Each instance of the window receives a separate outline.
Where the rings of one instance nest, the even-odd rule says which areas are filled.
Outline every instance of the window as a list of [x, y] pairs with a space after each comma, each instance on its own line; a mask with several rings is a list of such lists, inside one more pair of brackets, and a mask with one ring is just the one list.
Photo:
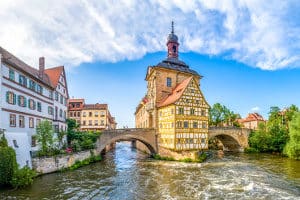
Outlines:
[[64, 111], [64, 113], [63, 118], [66, 119], [66, 111]]
[[176, 45], [174, 45], [172, 46], [173, 52], [174, 53], [176, 53], [176, 48], [177, 50]]
[[98, 124], [98, 120], [95, 120], [94, 123], [97, 127]]
[[42, 111], [42, 107], [41, 102], [37, 102], [37, 111], [41, 112]]
[[177, 128], [182, 128], [182, 121], [177, 121]]
[[16, 127], [16, 115], [12, 114], [10, 114], [10, 127]]
[[30, 117], [29, 118], [29, 128], [34, 128], [34, 118]]
[[57, 91], [55, 93], [55, 99], [57, 102], [59, 97], [57, 96], [59, 95]]
[[60, 96], [60, 103], [63, 104], [64, 102], [64, 98], [61, 94]]
[[195, 92], [194, 89], [191, 89], [190, 92], [193, 93]]
[[49, 98], [52, 99], [53, 99], [53, 92], [51, 91], [49, 91]]
[[30, 89], [35, 91], [36, 89], [36, 83], [32, 80], [30, 80], [29, 83], [29, 87]]
[[15, 105], [16, 103], [16, 95], [12, 92], [7, 91], [6, 94], [6, 99], [7, 103]]
[[15, 79], [15, 71], [13, 69], [9, 69], [9, 79], [14, 81]]
[[86, 125], [86, 121], [84, 120], [82, 124], [85, 125]]
[[184, 108], [183, 107], [179, 107], [178, 112], [178, 114], [183, 115], [184, 113]]
[[35, 110], [36, 106], [36, 104], [34, 100], [33, 99], [29, 99], [28, 101], [29, 107], [31, 110]]
[[32, 147], [36, 147], [36, 136], [32, 136], [31, 139], [31, 145]]
[[205, 144], [205, 139], [203, 137], [201, 140], [202, 145], [203, 144]]
[[95, 117], [98, 117], [98, 112], [96, 111], [95, 113]]
[[189, 125], [188, 121], [184, 121], [184, 128], [188, 128], [189, 126]]
[[80, 117], [80, 112], [77, 112], [77, 117]]
[[86, 117], [86, 112], [83, 112], [83, 117]]
[[167, 82], [166, 83], [167, 87], [171, 87], [172, 85], [172, 79], [169, 77], [168, 76], [166, 80]]
[[201, 116], [205, 116], [205, 110], [201, 110]]
[[63, 115], [63, 112], [61, 108], [59, 111], [59, 115], [62, 119]]
[[24, 128], [25, 126], [25, 117], [21, 115], [19, 115], [19, 126], [20, 128]]
[[202, 128], [206, 128], [207, 125], [206, 122], [202, 122]]
[[40, 95], [41, 94], [43, 93], [43, 89], [41, 85], [38, 84], [37, 87], [37, 91]]
[[22, 107], [26, 107], [27, 106], [26, 102], [26, 98], [23, 96], [19, 95], [18, 98], [18, 105]]
[[19, 75], [19, 83], [23, 86], [27, 87], [27, 78], [23, 75]]
[[198, 122], [193, 122], [193, 128], [198, 128]]
[[72, 116], [73, 118], [73, 112], [71, 110], [69, 114], [71, 118]]
[[48, 113], [49, 115], [53, 115], [53, 111], [54, 111], [53, 107], [49, 106], [48, 107]]
[[59, 132], [59, 125], [54, 125], [54, 132], [57, 133]]
[[13, 140], [14, 147], [17, 148], [19, 147], [16, 140]]
[[89, 112], [89, 117], [92, 117], [92, 112]]
[[101, 124], [99, 125], [103, 126], [104, 124], [104, 120], [101, 120]]
[[89, 120], [89, 125], [92, 125], [92, 120]]
[[195, 113], [195, 109], [191, 108], [190, 111], [190, 115], [194, 115]]
[[36, 119], [36, 126], [38, 126], [40, 124], [41, 120], [42, 119]]

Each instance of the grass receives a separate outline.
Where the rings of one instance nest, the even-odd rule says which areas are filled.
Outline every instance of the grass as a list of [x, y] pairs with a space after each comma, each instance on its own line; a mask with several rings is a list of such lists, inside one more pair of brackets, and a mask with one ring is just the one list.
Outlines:
[[204, 162], [207, 158], [207, 154], [203, 153], [202, 153], [196, 158], [198, 159], [186, 158], [178, 160], [176, 160], [176, 159], [172, 157], [167, 157], [161, 156], [158, 154], [156, 154], [152, 157], [156, 160], [172, 161], [176, 161], [188, 163], [200, 163]]
[[62, 169], [61, 171], [65, 171], [78, 169], [79, 168], [83, 166], [89, 165], [89, 164], [97, 162], [102, 160], [102, 157], [100, 155], [96, 156], [94, 156], [94, 155], [90, 157], [81, 161], [78, 161], [78, 160], [71, 166], [67, 168]]

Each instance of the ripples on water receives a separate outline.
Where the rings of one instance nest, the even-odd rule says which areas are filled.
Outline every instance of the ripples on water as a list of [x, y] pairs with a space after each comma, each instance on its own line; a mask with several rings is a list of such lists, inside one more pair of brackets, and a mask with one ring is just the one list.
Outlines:
[[70, 172], [50, 174], [37, 178], [32, 186], [26, 189], [14, 191], [4, 191], [0, 192], [0, 199], [70, 199], [74, 200], [81, 199], [115, 199], [119, 200], [146, 199], [152, 199], [156, 200], [161, 199], [216, 199], [299, 199], [300, 193], [300, 169], [299, 162], [276, 156], [268, 155], [262, 155], [228, 154], [222, 159], [212, 159], [204, 164], [194, 163], [196, 164], [173, 162], [157, 161], [147, 158], [147, 155], [130, 148], [130, 143], [118, 143], [115, 150], [107, 153], [103, 161]]

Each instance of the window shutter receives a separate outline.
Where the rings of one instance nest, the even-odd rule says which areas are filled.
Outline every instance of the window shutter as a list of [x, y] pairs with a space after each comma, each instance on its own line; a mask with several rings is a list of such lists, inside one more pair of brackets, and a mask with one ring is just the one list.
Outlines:
[[24, 107], [27, 107], [27, 101], [25, 96], [24, 99]]
[[16, 94], [13, 94], [13, 103], [15, 106], [16, 102]]
[[7, 90], [6, 95], [6, 100], [8, 104], [9, 102], [9, 92]]
[[18, 97], [18, 105], [21, 106], [21, 104], [20, 100], [21, 96], [19, 94]]
[[19, 76], [19, 83], [22, 84], [21, 78], [22, 79], [20, 74]]

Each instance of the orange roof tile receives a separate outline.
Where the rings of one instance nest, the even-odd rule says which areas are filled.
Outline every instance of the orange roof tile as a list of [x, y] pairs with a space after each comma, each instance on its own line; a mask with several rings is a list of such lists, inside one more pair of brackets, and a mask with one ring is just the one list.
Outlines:
[[56, 67], [48, 69], [45, 70], [45, 73], [49, 76], [52, 86], [56, 88], [59, 81], [59, 79], [64, 67], [63, 66], [60, 66]]
[[169, 96], [167, 97], [158, 104], [158, 107], [161, 107], [169, 105], [176, 102], [182, 95], [184, 91], [192, 79], [194, 77], [190, 77], [186, 79], [177, 85]]

